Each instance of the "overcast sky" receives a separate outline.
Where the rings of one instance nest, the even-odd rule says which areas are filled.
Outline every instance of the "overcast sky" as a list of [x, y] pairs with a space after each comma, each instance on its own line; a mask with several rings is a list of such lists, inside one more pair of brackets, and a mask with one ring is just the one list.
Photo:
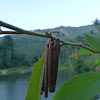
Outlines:
[[8, 23], [14, 25], [23, 29], [29, 30], [40, 29], [52, 28], [60, 26], [74, 26], [76, 27], [85, 25], [92, 24], [92, 21], [97, 18], [99, 19], [100, 17], [100, 0], [0, 0], [0, 20]]

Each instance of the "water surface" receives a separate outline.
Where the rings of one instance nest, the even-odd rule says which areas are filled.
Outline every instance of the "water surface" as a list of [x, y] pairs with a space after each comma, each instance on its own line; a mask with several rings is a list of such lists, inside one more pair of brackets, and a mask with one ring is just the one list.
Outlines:
[[[31, 75], [31, 73], [26, 73], [24, 74], [18, 74], [10, 75], [0, 76], [0, 100], [25, 100], [25, 98], [28, 86], [28, 81]], [[56, 89], [56, 92], [62, 84], [66, 81], [72, 77], [72, 72], [68, 71], [59, 71], [58, 74]], [[48, 98], [44, 98], [44, 94], [42, 95], [41, 100], [52, 100], [52, 96], [53, 97], [55, 93], [49, 93], [48, 96], [49, 94]], [[94, 99], [91, 100], [99, 100], [97, 95]]]

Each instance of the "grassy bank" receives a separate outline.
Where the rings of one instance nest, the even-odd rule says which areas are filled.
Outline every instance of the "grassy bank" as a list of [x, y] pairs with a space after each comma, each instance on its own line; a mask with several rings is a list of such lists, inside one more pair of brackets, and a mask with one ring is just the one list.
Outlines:
[[[81, 57], [77, 59], [75, 59], [69, 62], [59, 63], [59, 67], [58, 70], [61, 71], [71, 71], [71, 72], [75, 71], [78, 72], [76, 71], [81, 72], [86, 72], [91, 71], [96, 72], [100, 72], [100, 59], [99, 62], [97, 58], [100, 58], [98, 56], [94, 55], [93, 56]], [[25, 67], [17, 67], [1, 70], [0, 71], [0, 75], [7, 75], [12, 74], [23, 73], [32, 72], [33, 67], [29, 67], [23, 66]]]
[[12, 74], [25, 73], [32, 72], [33, 67], [14, 67], [16, 68], [12, 68], [1, 70], [0, 71], [0, 75], [8, 75]]
[[67, 62], [60, 64], [59, 65], [59, 71], [70, 70], [71, 71], [75, 71], [86, 72], [91, 71], [96, 72], [100, 72], [100, 57], [96, 55], [92, 55], [90, 56], [83, 56], [77, 59], [75, 59], [71, 61], [66, 63]]

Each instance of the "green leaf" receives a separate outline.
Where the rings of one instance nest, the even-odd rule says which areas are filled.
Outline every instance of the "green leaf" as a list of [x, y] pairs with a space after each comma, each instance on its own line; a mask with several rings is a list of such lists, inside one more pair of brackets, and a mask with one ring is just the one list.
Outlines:
[[100, 73], [92, 72], [88, 72], [90, 73], [85, 73], [77, 76], [64, 83], [59, 89], [54, 96], [52, 100], [89, 100], [93, 97], [99, 93], [100, 93]]
[[[94, 54], [94, 53], [88, 50], [83, 48], [83, 49], [78, 50], [78, 52], [81, 56], [82, 55]], [[73, 54], [68, 57], [74, 57], [75, 55], [75, 53], [73, 53]]]
[[[100, 35], [89, 35], [85, 34], [85, 39], [90, 46], [92, 48], [96, 50], [100, 51]], [[94, 53], [88, 50], [83, 48], [83, 49], [78, 50], [79, 54], [82, 55], [94, 54]], [[75, 55], [75, 53], [73, 53], [73, 54], [68, 57], [74, 57]], [[96, 53], [95, 52], [95, 54], [96, 54]]]
[[85, 34], [85, 39], [88, 44], [93, 48], [99, 51], [100, 51], [100, 35], [89, 35]]
[[95, 58], [95, 62], [100, 65], [100, 58], [96, 59]]
[[29, 81], [29, 85], [26, 96], [26, 100], [40, 100], [41, 97], [40, 92], [41, 88], [42, 76], [43, 69], [44, 59], [44, 54], [41, 59], [40, 58], [40, 62], [39, 60], [36, 64], [34, 64], [33, 68], [33, 72], [31, 77]]

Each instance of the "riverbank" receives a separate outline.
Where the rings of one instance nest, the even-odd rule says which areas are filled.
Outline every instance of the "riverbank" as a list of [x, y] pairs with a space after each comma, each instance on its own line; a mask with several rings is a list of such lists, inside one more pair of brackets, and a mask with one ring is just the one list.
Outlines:
[[[100, 65], [96, 65], [95, 63], [93, 64], [90, 63], [91, 66], [90, 67], [87, 63], [84, 67], [84, 63], [83, 65], [75, 61], [76, 62], [71, 62], [67, 63], [59, 64], [59, 66], [58, 70], [61, 71], [71, 71], [71, 72], [75, 71], [78, 72], [76, 71], [84, 72], [91, 71], [96, 72], [100, 72]], [[33, 71], [33, 67], [16, 67], [12, 68], [0, 70], [0, 77], [1, 75], [5, 75], [18, 74], [22, 74], [26, 73], [31, 72]], [[77, 67], [80, 65], [81, 65], [81, 67]], [[86, 70], [87, 69], [89, 70]]]
[[14, 67], [16, 68], [12, 68], [0, 70], [0, 75], [5, 75], [16, 74], [23, 73], [21, 74], [25, 73], [32, 72], [33, 67]]

